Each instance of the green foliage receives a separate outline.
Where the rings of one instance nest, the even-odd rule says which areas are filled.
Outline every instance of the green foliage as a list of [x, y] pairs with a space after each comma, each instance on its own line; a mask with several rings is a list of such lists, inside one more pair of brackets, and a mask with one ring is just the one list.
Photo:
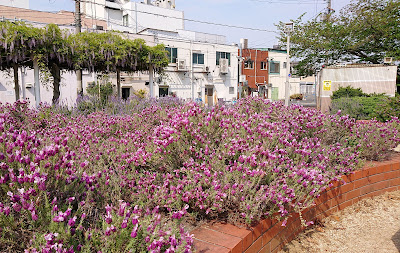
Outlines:
[[331, 97], [331, 99], [337, 99], [343, 97], [352, 97], [369, 96], [362, 91], [361, 88], [353, 88], [350, 86], [346, 86], [348, 87], [338, 87], [340, 88], [336, 91], [334, 91]]
[[[376, 119], [384, 122], [390, 119], [392, 115], [389, 109], [387, 110], [387, 114], [383, 112], [382, 108], [392, 108], [394, 108], [388, 105], [388, 101], [390, 101], [390, 98], [384, 96], [378, 95], [374, 95], [370, 96], [366, 96], [356, 97], [358, 96], [348, 97], [344, 96], [332, 100], [331, 109], [331, 113], [334, 114], [340, 110], [342, 115], [348, 115], [353, 118], [357, 120], [363, 120]], [[400, 109], [400, 107], [397, 108]]]
[[87, 89], [87, 93], [92, 96], [96, 98], [97, 98], [100, 103], [100, 104], [104, 106], [107, 102], [110, 96], [112, 95], [113, 91], [113, 86], [111, 82], [107, 82], [103, 84], [102, 85], [99, 81], [97, 84], [89, 86]]
[[145, 91], [147, 90], [140, 89], [136, 91], [134, 91], [134, 93], [135, 95], [140, 98], [145, 98], [147, 92]]
[[[328, 16], [328, 20], [322, 21], [315, 19], [307, 21], [303, 21], [301, 15], [297, 20], [292, 20], [294, 24], [294, 30], [291, 34], [291, 56], [300, 59], [300, 63], [296, 67], [300, 75], [310, 75], [323, 64], [329, 65], [334, 63], [352, 61], [370, 63], [382, 63], [385, 56], [389, 56], [399, 60], [400, 56], [400, 1], [396, 0], [359, 0], [353, 2], [341, 10], [338, 15], [332, 15]], [[281, 22], [277, 26], [280, 31], [280, 41], [283, 46], [286, 42], [286, 35], [284, 31], [285, 25]]]
[[303, 94], [294, 94], [290, 96], [290, 99], [294, 99], [301, 100], [303, 99]]

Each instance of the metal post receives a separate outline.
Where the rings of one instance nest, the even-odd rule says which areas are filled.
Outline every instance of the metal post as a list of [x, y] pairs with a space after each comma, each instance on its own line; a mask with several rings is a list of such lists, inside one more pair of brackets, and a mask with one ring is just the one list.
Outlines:
[[[80, 33], [81, 31], [81, 15], [80, 4], [80, 0], [75, 0], [75, 33]], [[79, 68], [79, 70], [76, 70], [77, 82], [77, 90], [78, 94], [83, 95], [82, 75], [82, 72]]]
[[195, 88], [194, 81], [193, 64], [193, 50], [192, 41], [190, 41], [190, 75], [191, 89], [192, 93], [191, 98], [192, 96], [192, 101], [196, 100], [195, 99]]
[[22, 90], [23, 100], [26, 100], [26, 92], [25, 79], [25, 75], [24, 68], [19, 69], [21, 70], [21, 78]]
[[117, 95], [120, 100], [121, 97], [121, 73], [119, 69], [117, 71]]
[[35, 59], [33, 63], [34, 71], [34, 83], [35, 97], [36, 107], [38, 108], [40, 104], [41, 101], [40, 96], [40, 85], [39, 74], [39, 70], [38, 61]]
[[293, 25], [293, 23], [288, 23], [286, 24], [287, 40], [287, 46], [286, 65], [286, 73], [285, 92], [285, 106], [289, 106], [290, 87], [289, 79], [290, 71], [290, 33], [292, 29]]
[[153, 98], [154, 96], [154, 89], [153, 84], [154, 86], [153, 75], [153, 65], [150, 65], [149, 68], [149, 83], [150, 97]]

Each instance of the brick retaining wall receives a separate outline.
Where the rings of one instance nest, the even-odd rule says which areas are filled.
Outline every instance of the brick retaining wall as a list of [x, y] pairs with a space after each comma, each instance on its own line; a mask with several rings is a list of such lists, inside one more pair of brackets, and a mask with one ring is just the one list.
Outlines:
[[[192, 231], [194, 235], [196, 252], [234, 253], [239, 252], [251, 253], [252, 252], [278, 252], [284, 245], [292, 240], [305, 229], [301, 225], [299, 216], [296, 214], [290, 217], [285, 227], [281, 226], [282, 223], [271, 219], [266, 219], [260, 222], [257, 226], [249, 228], [239, 228], [230, 224], [224, 224], [220, 223], [204, 225]], [[312, 221], [320, 220], [361, 200], [362, 199], [380, 195], [386, 192], [400, 190], [400, 155], [397, 155], [389, 161], [385, 162], [368, 162], [363, 169], [356, 171], [350, 175], [342, 177], [346, 184], [334, 182], [334, 186], [322, 193], [320, 197], [315, 201], [315, 205], [303, 212], [303, 216], [307, 221], [314, 220]]]

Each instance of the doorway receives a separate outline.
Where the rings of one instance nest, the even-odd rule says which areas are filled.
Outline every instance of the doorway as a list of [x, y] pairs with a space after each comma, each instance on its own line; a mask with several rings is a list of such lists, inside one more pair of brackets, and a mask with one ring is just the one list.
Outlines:
[[205, 104], [210, 107], [214, 106], [213, 105], [213, 100], [214, 88], [212, 87], [206, 87], [205, 90]]
[[122, 88], [122, 99], [126, 99], [125, 100], [129, 98], [130, 96], [130, 88]]
[[169, 94], [169, 90], [168, 86], [163, 86], [165, 87], [159, 87], [159, 97], [167, 97]]

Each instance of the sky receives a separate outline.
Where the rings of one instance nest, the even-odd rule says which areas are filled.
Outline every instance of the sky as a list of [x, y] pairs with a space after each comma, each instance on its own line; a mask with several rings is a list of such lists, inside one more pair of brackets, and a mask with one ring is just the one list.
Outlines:
[[[303, 20], [312, 19], [327, 8], [327, 0], [196, 0], [176, 0], [176, 9], [184, 12], [184, 17], [188, 19], [198, 20], [222, 24], [273, 31], [271, 32], [256, 31], [245, 29], [230, 28], [225, 26], [207, 25], [189, 21], [185, 21], [185, 29], [189, 30], [216, 34], [225, 35], [229, 44], [235, 43], [239, 44], [240, 38], [248, 38], [250, 47], [271, 47], [278, 43], [275, 24], [281, 22], [290, 22], [291, 19], [295, 19], [305, 13]], [[50, 11], [67, 10], [74, 11], [74, 0], [30, 0], [30, 8], [35, 10]], [[337, 12], [352, 1], [349, 0], [331, 0], [332, 8]], [[143, 2], [137, 0], [131, 1]]]

